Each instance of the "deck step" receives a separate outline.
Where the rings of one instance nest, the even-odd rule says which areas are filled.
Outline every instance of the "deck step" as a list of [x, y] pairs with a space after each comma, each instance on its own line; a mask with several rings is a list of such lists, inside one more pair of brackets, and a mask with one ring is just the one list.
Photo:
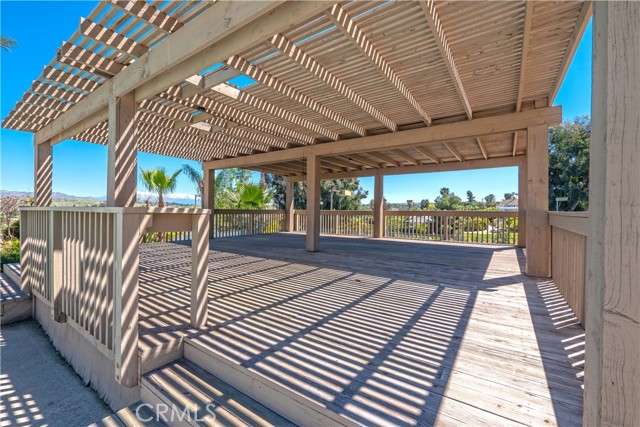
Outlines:
[[357, 426], [358, 424], [311, 400], [258, 373], [253, 371], [189, 338], [185, 338], [184, 348], [185, 358], [195, 363], [216, 377], [235, 387], [236, 389], [298, 425], [330, 427], [337, 426]]
[[21, 284], [21, 269], [19, 263], [14, 263], [10, 264], [3, 264], [3, 273], [15, 284], [20, 288]]
[[189, 360], [181, 359], [142, 376], [141, 395], [143, 401], [155, 408], [157, 413], [163, 412], [164, 418], [160, 418], [169, 426], [214, 426], [218, 427], [245, 426], [259, 427], [274, 426], [282, 427], [295, 426], [291, 422], [254, 400]]
[[88, 427], [166, 427], [166, 424], [160, 421], [149, 405], [141, 401], [135, 403], [118, 411], [111, 415], [95, 423], [90, 424]]
[[22, 291], [16, 283], [6, 273], [0, 273], [0, 324], [4, 325], [28, 319], [32, 317], [32, 302], [28, 294]]

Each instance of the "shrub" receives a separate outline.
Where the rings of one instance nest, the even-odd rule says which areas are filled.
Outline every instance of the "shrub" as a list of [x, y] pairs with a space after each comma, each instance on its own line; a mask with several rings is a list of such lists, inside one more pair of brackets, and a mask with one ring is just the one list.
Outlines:
[[11, 239], [3, 242], [0, 251], [0, 266], [7, 264], [19, 262], [20, 258], [20, 241], [17, 239]]

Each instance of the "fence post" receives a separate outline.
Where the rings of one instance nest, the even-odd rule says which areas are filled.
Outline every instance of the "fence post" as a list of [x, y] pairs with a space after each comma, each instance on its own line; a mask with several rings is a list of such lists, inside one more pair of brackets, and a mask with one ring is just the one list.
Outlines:
[[48, 211], [48, 259], [49, 267], [47, 280], [49, 284], [52, 305], [51, 312], [52, 319], [57, 322], [62, 323], [66, 323], [66, 315], [62, 310], [63, 262], [62, 258], [63, 252], [62, 227], [62, 212], [58, 211]]
[[206, 328], [208, 315], [207, 309], [208, 299], [208, 254], [209, 244], [208, 234], [209, 210], [206, 214], [192, 215], [192, 260], [191, 283], [191, 296], [190, 319], [191, 326], [195, 328]]

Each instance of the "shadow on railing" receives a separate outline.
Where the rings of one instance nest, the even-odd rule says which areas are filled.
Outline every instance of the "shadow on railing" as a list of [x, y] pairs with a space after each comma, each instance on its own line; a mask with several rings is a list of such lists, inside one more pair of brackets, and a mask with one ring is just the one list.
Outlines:
[[200, 209], [150, 208], [35, 208], [21, 208], [21, 277], [23, 291], [32, 293], [50, 307], [52, 318], [59, 323], [65, 323], [78, 332], [109, 359], [114, 362], [116, 380], [123, 386], [132, 387], [138, 384], [139, 376], [138, 343], [138, 289], [139, 247], [143, 236], [148, 233], [189, 233], [192, 237], [191, 301], [190, 322], [192, 327], [204, 327], [207, 320], [206, 292], [207, 288], [208, 232], [209, 211]]

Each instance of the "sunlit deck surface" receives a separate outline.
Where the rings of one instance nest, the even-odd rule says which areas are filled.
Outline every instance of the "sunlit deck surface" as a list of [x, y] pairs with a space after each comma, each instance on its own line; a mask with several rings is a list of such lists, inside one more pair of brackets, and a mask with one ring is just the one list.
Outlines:
[[363, 425], [512, 425], [581, 425], [584, 331], [551, 282], [524, 277], [524, 255], [521, 249], [505, 246], [470, 245], [350, 238], [322, 237], [320, 253], [305, 252], [303, 235], [280, 234], [211, 240], [209, 270], [209, 328], [197, 332], [184, 326], [188, 321], [190, 266], [190, 247], [178, 244], [156, 243], [141, 246], [141, 348], [145, 352], [189, 334], [201, 344]]

